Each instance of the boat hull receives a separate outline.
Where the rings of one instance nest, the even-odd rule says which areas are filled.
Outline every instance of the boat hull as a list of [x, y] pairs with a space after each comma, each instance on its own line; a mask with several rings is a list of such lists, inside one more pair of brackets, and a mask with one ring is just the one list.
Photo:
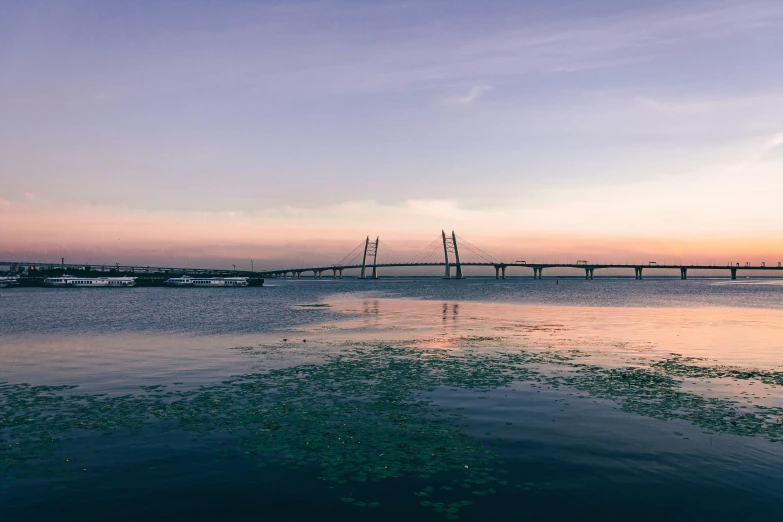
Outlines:
[[171, 278], [163, 282], [166, 286], [179, 287], [242, 287], [249, 286], [248, 278], [199, 278], [184, 276], [183, 277]]
[[136, 277], [102, 278], [81, 278], [70, 276], [61, 276], [57, 277], [48, 278], [43, 282], [45, 286], [55, 287], [72, 288], [76, 287], [87, 288], [116, 288], [131, 287], [135, 286]]

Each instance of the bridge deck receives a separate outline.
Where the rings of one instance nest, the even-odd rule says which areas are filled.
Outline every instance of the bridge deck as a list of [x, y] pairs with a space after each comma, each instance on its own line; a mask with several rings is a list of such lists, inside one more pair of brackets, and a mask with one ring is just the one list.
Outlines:
[[[127, 273], [176, 273], [254, 276], [265, 276], [282, 275], [292, 273], [340, 271], [355, 269], [361, 269], [363, 265], [330, 265], [254, 271], [195, 268], [143, 266], [135, 265], [96, 265], [6, 261], [0, 261], [0, 266], [12, 266], [35, 267], [43, 269], [81, 270], [88, 266], [90, 270], [107, 272], [111, 270]], [[600, 264], [564, 263], [518, 263], [464, 262], [459, 264], [464, 267], [492, 267], [497, 269], [516, 268], [527, 268], [537, 270], [559, 268], [594, 270], [599, 269], [685, 270], [774, 271], [783, 271], [783, 266], [742, 265], [738, 266], [734, 265], [662, 264], [634, 264], [626, 263], [620, 264], [604, 263]], [[425, 263], [379, 263], [374, 265], [366, 264], [365, 268], [378, 268], [445, 267], [446, 262], [429, 262]], [[456, 266], [453, 262], [449, 266]]]
[[[783, 266], [764, 266], [758, 265], [742, 266], [720, 265], [687, 265], [671, 264], [663, 265], [619, 264], [579, 264], [557, 263], [486, 263], [468, 262], [459, 264], [463, 266], [475, 266], [499, 268], [507, 268], [512, 267], [538, 269], [551, 268], [598, 269], [624, 268], [631, 269], [652, 269], [721, 270], [768, 270], [783, 271]], [[361, 269], [363, 265], [348, 265], [342, 266], [331, 265], [323, 266], [286, 269], [263, 271], [267, 274], [279, 274], [295, 272], [318, 272], [336, 270]], [[446, 267], [445, 261], [437, 263], [379, 263], [375, 265], [366, 265], [366, 269], [374, 267], [381, 268], [408, 267]], [[453, 262], [449, 266], [456, 266]]]

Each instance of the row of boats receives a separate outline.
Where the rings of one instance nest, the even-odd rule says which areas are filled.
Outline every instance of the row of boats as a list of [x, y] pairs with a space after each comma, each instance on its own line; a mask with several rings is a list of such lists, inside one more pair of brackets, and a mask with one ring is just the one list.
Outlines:
[[0, 288], [4, 288], [8, 286], [18, 284], [19, 277], [15, 276], [0, 276]]
[[[87, 278], [68, 275], [47, 278], [43, 281], [45, 285], [57, 287], [131, 287], [136, 285], [136, 277], [109, 277]], [[163, 283], [168, 286], [195, 287], [237, 287], [248, 286], [248, 277], [212, 278], [203, 278], [187, 276], [180, 276], [165, 280]]]

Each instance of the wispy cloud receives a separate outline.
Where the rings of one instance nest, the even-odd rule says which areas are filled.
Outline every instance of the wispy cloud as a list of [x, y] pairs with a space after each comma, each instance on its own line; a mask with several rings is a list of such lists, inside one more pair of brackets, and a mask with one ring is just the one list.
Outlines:
[[460, 96], [456, 96], [445, 98], [442, 103], [445, 105], [461, 105], [470, 104], [492, 88], [490, 85], [478, 85], [471, 87], [467, 94]]
[[[539, 205], [538, 214], [549, 209], [563, 231], [584, 220], [581, 212], [601, 210], [607, 230], [636, 221], [634, 212], [649, 202], [649, 223], [693, 164], [710, 167], [699, 183], [732, 201], [747, 175], [716, 181], [715, 168], [734, 163], [769, 175], [765, 198], [783, 187], [778, 181], [783, 111], [778, 64], [782, 55], [775, 26], [783, 23], [781, 0], [695, 0], [687, 2], [574, 2], [568, 8], [541, 0], [484, 9], [470, 0], [448, 2], [348, 3], [335, 2], [257, 3], [238, 3], [218, 13], [203, 4], [187, 13], [150, 9], [160, 23], [152, 26], [117, 12], [105, 17], [99, 8], [65, 17], [31, 11], [27, 24], [9, 23], [9, 51], [0, 55], [0, 68], [11, 73], [0, 85], [0, 152], [6, 200], [20, 208], [16, 236], [32, 228], [23, 215], [66, 203], [102, 202], [113, 178], [138, 180], [111, 199], [113, 205], [144, 205], [152, 220], [157, 210], [237, 209], [219, 215], [221, 224], [258, 220], [260, 231], [296, 229], [310, 235], [316, 222], [342, 231], [387, 224], [408, 232], [441, 227], [446, 219], [482, 231], [541, 219], [535, 215], [502, 210]], [[565, 204], [562, 187], [609, 186], [665, 176], [679, 179], [657, 188], [660, 199], [632, 194], [580, 192]], [[692, 196], [706, 190], [694, 183], [692, 191], [682, 191], [678, 220], [698, 224], [707, 204]], [[764, 216], [764, 207], [747, 188], [742, 212]], [[212, 191], [216, 179], [243, 190]], [[205, 212], [182, 220], [199, 223], [216, 218]], [[538, 191], [547, 184], [559, 189], [547, 200]], [[46, 225], [65, 213], [52, 211], [39, 221]], [[526, 194], [524, 201], [503, 200], [514, 194]], [[240, 210], [265, 209], [249, 218]], [[382, 202], [363, 201], [370, 194]]]
[[783, 104], [783, 96], [778, 94], [743, 92], [738, 94], [719, 96], [707, 96], [703, 94], [696, 96], [662, 97], [640, 95], [633, 97], [633, 101], [641, 107], [655, 112], [677, 114], [692, 114], [707, 113], [719, 111], [724, 113], [728, 111], [745, 110], [759, 107], [776, 106]]
[[[654, 61], [684, 45], [693, 45], [699, 42], [723, 39], [772, 26], [783, 22], [783, 4], [764, 0], [749, 0], [740, 4], [729, 2], [707, 2], [639, 7], [600, 16], [549, 18], [540, 22], [522, 12], [506, 12], [503, 19], [477, 19], [470, 32], [465, 31], [464, 20], [446, 17], [435, 24], [418, 21], [421, 12], [414, 10], [409, 14], [415, 18], [401, 27], [390, 25], [384, 38], [370, 39], [364, 34], [338, 35], [315, 27], [306, 41], [293, 44], [301, 47], [295, 62], [297, 78], [330, 74], [319, 81], [299, 83], [299, 87], [317, 84], [320, 94], [365, 91], [387, 92], [426, 89], [440, 90], [443, 84], [488, 82], [497, 87], [508, 78], [532, 72], [567, 73], [600, 69], [620, 68], [631, 64]], [[486, 91], [481, 84], [475, 84], [475, 93], [453, 98], [453, 103], [469, 103]]]
[[[783, 2], [764, 0], [746, 0], [740, 3], [718, 1], [675, 3], [660, 7], [653, 3], [595, 16], [550, 16], [532, 9], [506, 9], [502, 13], [465, 19], [464, 10], [455, 9], [445, 14], [428, 3], [399, 3], [364, 6], [360, 14], [366, 24], [356, 24], [356, 5], [311, 2], [264, 9], [236, 10], [220, 17], [224, 24], [214, 31], [192, 30], [172, 34], [169, 30], [144, 35], [146, 43], [139, 47], [112, 49], [112, 61], [101, 64], [98, 83], [115, 89], [131, 80], [171, 77], [171, 82], [155, 82], [156, 88], [180, 91], [179, 81], [214, 86], [225, 84], [268, 90], [275, 89], [293, 95], [324, 96], [362, 92], [407, 92], [415, 89], [441, 91], [444, 84], [488, 82], [499, 88], [501, 79], [533, 71], [568, 72], [620, 67], [629, 64], [652, 60], [676, 46], [699, 41], [723, 38], [780, 24], [783, 19]], [[388, 20], [390, 6], [404, 13]], [[75, 60], [78, 68], [92, 60]], [[58, 63], [51, 63], [53, 71], [61, 69]], [[24, 27], [26, 34], [40, 33]], [[71, 67], [61, 74], [72, 75]]]
[[762, 148], [763, 153], [766, 153], [783, 146], [783, 132], [774, 135], [767, 139], [764, 144]]

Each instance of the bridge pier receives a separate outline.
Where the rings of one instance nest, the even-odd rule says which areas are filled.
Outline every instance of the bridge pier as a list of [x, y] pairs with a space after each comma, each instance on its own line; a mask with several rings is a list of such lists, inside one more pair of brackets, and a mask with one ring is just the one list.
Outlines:
[[641, 280], [642, 278], [642, 267], [636, 267], [635, 270], [635, 275], [637, 280]]
[[737, 270], [736, 268], [732, 268], [731, 271], [731, 278], [732, 280], [736, 280], [737, 278]]
[[505, 272], [506, 274], [506, 266], [501, 266], [501, 278], [504, 280], [506, 277]]
[[323, 271], [321, 270], [319, 270], [318, 274], [318, 278], [321, 279], [322, 279]]
[[594, 268], [587, 268], [585, 269], [586, 275], [586, 279], [588, 280], [592, 280], [594, 275]]
[[337, 269], [332, 268], [334, 269], [332, 269], [333, 275], [333, 279], [336, 279], [337, 273]]
[[343, 270], [341, 267], [339, 270], [339, 279], [342, 279], [343, 277]]
[[682, 280], [686, 280], [687, 278], [687, 268], [681, 268], [681, 278]]
[[534, 267], [534, 279], [542, 279], [543, 273], [543, 267]]
[[496, 265], [495, 265], [496, 279], [496, 280], [499, 279], [500, 267]]

